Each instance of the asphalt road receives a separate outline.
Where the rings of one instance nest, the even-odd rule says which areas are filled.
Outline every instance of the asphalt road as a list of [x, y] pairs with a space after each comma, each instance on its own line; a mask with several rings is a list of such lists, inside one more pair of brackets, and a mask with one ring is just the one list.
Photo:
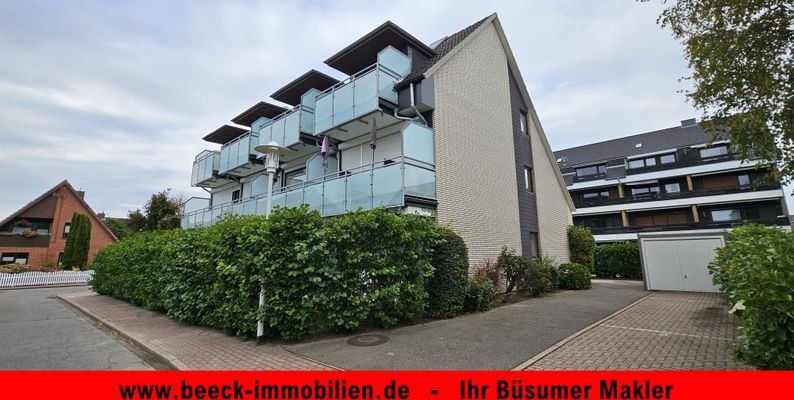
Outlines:
[[152, 370], [151, 366], [142, 360], [145, 355], [131, 346], [94, 326], [93, 322], [85, 317], [76, 313], [55, 297], [58, 293], [65, 293], [87, 289], [83, 287], [67, 287], [63, 288], [0, 290], [0, 370], [32, 370], [36, 369], [57, 370]]
[[388, 342], [379, 345], [366, 347], [349, 345], [346, 341], [351, 337], [342, 337], [293, 345], [287, 348], [293, 352], [348, 370], [372, 369], [379, 370], [500, 370], [511, 369], [526, 361], [559, 341], [649, 294], [638, 281], [595, 281], [591, 290], [563, 293], [504, 306], [487, 312], [389, 330], [368, 332], [388, 336]]

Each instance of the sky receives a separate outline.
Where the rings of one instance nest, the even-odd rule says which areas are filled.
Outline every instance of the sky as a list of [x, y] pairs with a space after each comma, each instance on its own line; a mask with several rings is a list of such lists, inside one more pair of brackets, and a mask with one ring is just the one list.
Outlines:
[[206, 193], [189, 185], [194, 155], [219, 146], [201, 141], [202, 137], [307, 70], [315, 68], [339, 78], [344, 76], [321, 62], [388, 19], [429, 44], [497, 11], [550, 144], [554, 150], [678, 125], [681, 120], [699, 116], [680, 92], [689, 87], [680, 78], [689, 74], [681, 45], [655, 22], [663, 7], [660, 1], [520, 1], [402, 0], [398, 2], [357, 1], [139, 1], [135, 2], [0, 0], [0, 186], [0, 216], [8, 215], [65, 178], [77, 189], [86, 191], [86, 199], [95, 211], [118, 217], [143, 206], [151, 194], [168, 188], [185, 198]]

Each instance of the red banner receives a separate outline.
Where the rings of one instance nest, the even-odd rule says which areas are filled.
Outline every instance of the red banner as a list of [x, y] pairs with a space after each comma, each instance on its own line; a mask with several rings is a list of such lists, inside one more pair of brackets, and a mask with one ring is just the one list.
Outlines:
[[182, 400], [227, 399], [248, 400], [284, 399], [363, 400], [453, 399], [468, 400], [541, 399], [739, 399], [794, 398], [794, 372], [461, 372], [448, 371], [438, 372], [362, 372], [142, 372], [77, 372], [14, 371], [0, 373], [0, 399], [104, 399], [155, 399]]

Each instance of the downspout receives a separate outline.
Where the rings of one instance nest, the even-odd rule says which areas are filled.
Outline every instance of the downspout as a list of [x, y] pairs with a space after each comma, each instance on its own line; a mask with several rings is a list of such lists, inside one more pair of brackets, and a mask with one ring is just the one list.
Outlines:
[[395, 107], [393, 115], [396, 119], [407, 121], [415, 121], [420, 118], [425, 126], [428, 126], [427, 122], [418, 110], [415, 105], [414, 92], [414, 85], [412, 82], [409, 87], [410, 93], [409, 95], [410, 99], [410, 108], [416, 113], [418, 117], [404, 117], [397, 114], [397, 110]]

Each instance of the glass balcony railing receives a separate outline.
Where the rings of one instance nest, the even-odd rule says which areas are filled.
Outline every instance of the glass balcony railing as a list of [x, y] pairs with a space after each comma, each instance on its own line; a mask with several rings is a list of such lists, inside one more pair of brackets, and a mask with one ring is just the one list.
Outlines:
[[258, 144], [257, 137], [249, 133], [244, 134], [222, 146], [220, 153], [218, 170], [219, 174], [224, 174], [249, 162], [250, 156], [255, 155], [254, 147]]
[[220, 152], [216, 151], [205, 150], [197, 155], [193, 164], [193, 168], [191, 178], [191, 186], [197, 186], [206, 181], [214, 177], [214, 173], [218, 171], [220, 164]]
[[258, 144], [266, 144], [272, 141], [279, 143], [282, 147], [288, 147], [300, 143], [300, 132], [314, 134], [314, 110], [310, 107], [303, 105], [298, 106], [276, 117], [259, 130]]
[[[368, 165], [351, 170], [327, 175], [321, 178], [283, 188], [274, 188], [272, 207], [296, 207], [307, 203], [311, 209], [319, 211], [323, 216], [332, 216], [363, 209], [401, 207], [405, 205], [405, 196], [408, 195], [432, 200], [436, 199], [435, 182], [435, 172], [432, 166], [420, 161], [405, 157], [400, 157]], [[262, 194], [234, 203], [223, 204], [188, 213], [182, 217], [182, 228], [211, 225], [224, 216], [229, 214], [252, 215], [264, 215], [266, 211], [267, 194]]]

